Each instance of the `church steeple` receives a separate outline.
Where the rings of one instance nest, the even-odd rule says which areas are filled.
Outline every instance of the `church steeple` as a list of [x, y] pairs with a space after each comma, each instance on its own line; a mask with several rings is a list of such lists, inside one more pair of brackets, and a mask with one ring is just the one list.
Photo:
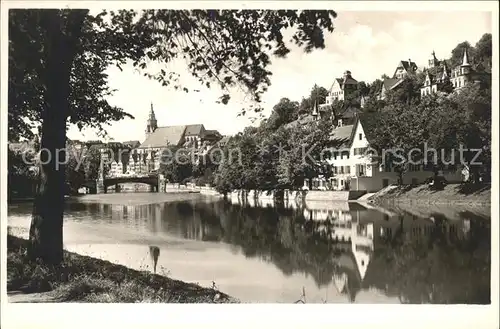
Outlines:
[[153, 104], [151, 103], [150, 111], [149, 114], [147, 122], [146, 131], [146, 138], [157, 129], [157, 122], [153, 108]]
[[151, 103], [151, 105], [149, 115], [149, 120], [156, 120], [155, 115], [153, 108], [153, 103]]
[[466, 66], [471, 66], [469, 62], [468, 53], [467, 48], [464, 49], [463, 61], [461, 66], [463, 67]]
[[463, 60], [462, 63], [460, 67], [461, 75], [466, 76], [468, 76], [471, 72], [471, 65], [469, 62], [468, 51], [466, 47], [464, 50]]

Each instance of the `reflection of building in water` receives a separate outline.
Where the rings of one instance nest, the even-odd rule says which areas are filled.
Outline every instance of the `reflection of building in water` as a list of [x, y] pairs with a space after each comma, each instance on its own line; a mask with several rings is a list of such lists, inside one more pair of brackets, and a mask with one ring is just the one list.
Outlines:
[[304, 218], [315, 221], [316, 230], [330, 237], [335, 245], [334, 263], [338, 266], [338, 270], [333, 277], [334, 282], [339, 292], [343, 294], [348, 294], [351, 300], [354, 300], [355, 296], [364, 278], [374, 250], [374, 227], [373, 223], [361, 223], [357, 220], [359, 216], [357, 213], [361, 210], [355, 210], [351, 211], [342, 209], [320, 210], [312, 209], [304, 209]]
[[275, 205], [274, 199], [270, 199], [265, 198], [261, 199], [258, 199], [258, 206], [261, 207], [274, 207]]
[[350, 300], [354, 301], [356, 294], [361, 290], [363, 282], [368, 275], [375, 248], [384, 248], [394, 238], [399, 235], [410, 241], [416, 241], [424, 239], [431, 239], [438, 234], [448, 240], [453, 240], [467, 238], [470, 231], [470, 220], [466, 219], [447, 220], [444, 216], [437, 215], [426, 218], [410, 215], [398, 215], [371, 210], [346, 210], [304, 209], [304, 218], [312, 220], [315, 231], [331, 238], [334, 248], [333, 262], [337, 265], [337, 270], [332, 279], [339, 293], [349, 296]]
[[259, 204], [257, 203], [255, 198], [248, 198], [246, 204], [247, 206], [251, 207], [255, 207]]

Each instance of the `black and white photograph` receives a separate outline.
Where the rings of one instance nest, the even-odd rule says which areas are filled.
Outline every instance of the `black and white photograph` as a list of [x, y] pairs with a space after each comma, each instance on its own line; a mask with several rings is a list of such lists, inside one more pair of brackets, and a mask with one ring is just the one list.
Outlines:
[[111, 326], [147, 327], [149, 323], [207, 327], [210, 321], [231, 328], [244, 327], [351, 327], [383, 327], [498, 328], [498, 3], [494, 1], [395, 1], [187, 2], [177, 1], [6, 1], [1, 8], [1, 155], [2, 327], [83, 326], [87, 320], [105, 326], [92, 311], [112, 319]]

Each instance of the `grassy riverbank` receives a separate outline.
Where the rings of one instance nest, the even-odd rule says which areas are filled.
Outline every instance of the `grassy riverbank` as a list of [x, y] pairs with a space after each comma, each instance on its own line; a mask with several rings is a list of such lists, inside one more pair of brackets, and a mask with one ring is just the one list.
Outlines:
[[411, 186], [392, 186], [384, 189], [378, 192], [369, 198], [369, 201], [377, 204], [392, 203], [390, 202], [401, 203], [417, 203], [434, 204], [463, 205], [479, 206], [483, 205], [488, 207], [491, 203], [491, 185], [475, 186], [472, 187], [461, 184], [449, 184], [441, 190], [432, 190], [427, 185]]
[[106, 261], [65, 251], [63, 264], [55, 267], [49, 267], [29, 260], [26, 255], [27, 240], [8, 235], [7, 246], [7, 289], [9, 296], [9, 301], [36, 302], [83, 302], [124, 303], [147, 302], [170, 303], [228, 303], [237, 302], [235, 299], [215, 289], [207, 288], [157, 275], [144, 271], [138, 271]]

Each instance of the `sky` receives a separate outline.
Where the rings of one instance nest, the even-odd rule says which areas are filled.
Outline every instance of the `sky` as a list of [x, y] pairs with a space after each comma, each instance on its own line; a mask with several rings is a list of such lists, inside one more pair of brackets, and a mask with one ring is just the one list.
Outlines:
[[[271, 81], [272, 85], [263, 97], [264, 114], [268, 115], [275, 104], [283, 97], [298, 101], [307, 96], [315, 83], [329, 89], [335, 78], [341, 77], [345, 70], [350, 70], [353, 77], [359, 81], [372, 82], [383, 74], [392, 75], [399, 61], [411, 59], [421, 68], [426, 66], [433, 50], [438, 58], [448, 58], [453, 48], [462, 41], [469, 41], [473, 46], [484, 33], [492, 33], [490, 12], [459, 11], [398, 12], [338, 11], [333, 34], [327, 33], [325, 37], [325, 49], [306, 54], [294, 47], [286, 59], [273, 59], [270, 68], [273, 74]], [[229, 104], [225, 105], [215, 103], [221, 92], [214, 89], [210, 90], [190, 80], [185, 62], [178, 61], [167, 65], [167, 70], [179, 73], [189, 88], [201, 90], [197, 93], [186, 93], [162, 86], [157, 82], [144, 77], [131, 66], [124, 66], [122, 71], [114, 67], [108, 68], [109, 84], [116, 92], [107, 100], [113, 105], [120, 107], [136, 118], [115, 122], [105, 128], [114, 141], [144, 140], [146, 121], [152, 103], [159, 126], [191, 124], [201, 123], [208, 129], [216, 129], [224, 135], [232, 135], [252, 124], [248, 116], [238, 116], [239, 111], [249, 102], [241, 92], [235, 92]], [[68, 129], [68, 138], [83, 140], [98, 139], [95, 129], [87, 129], [81, 132], [74, 126]]]

